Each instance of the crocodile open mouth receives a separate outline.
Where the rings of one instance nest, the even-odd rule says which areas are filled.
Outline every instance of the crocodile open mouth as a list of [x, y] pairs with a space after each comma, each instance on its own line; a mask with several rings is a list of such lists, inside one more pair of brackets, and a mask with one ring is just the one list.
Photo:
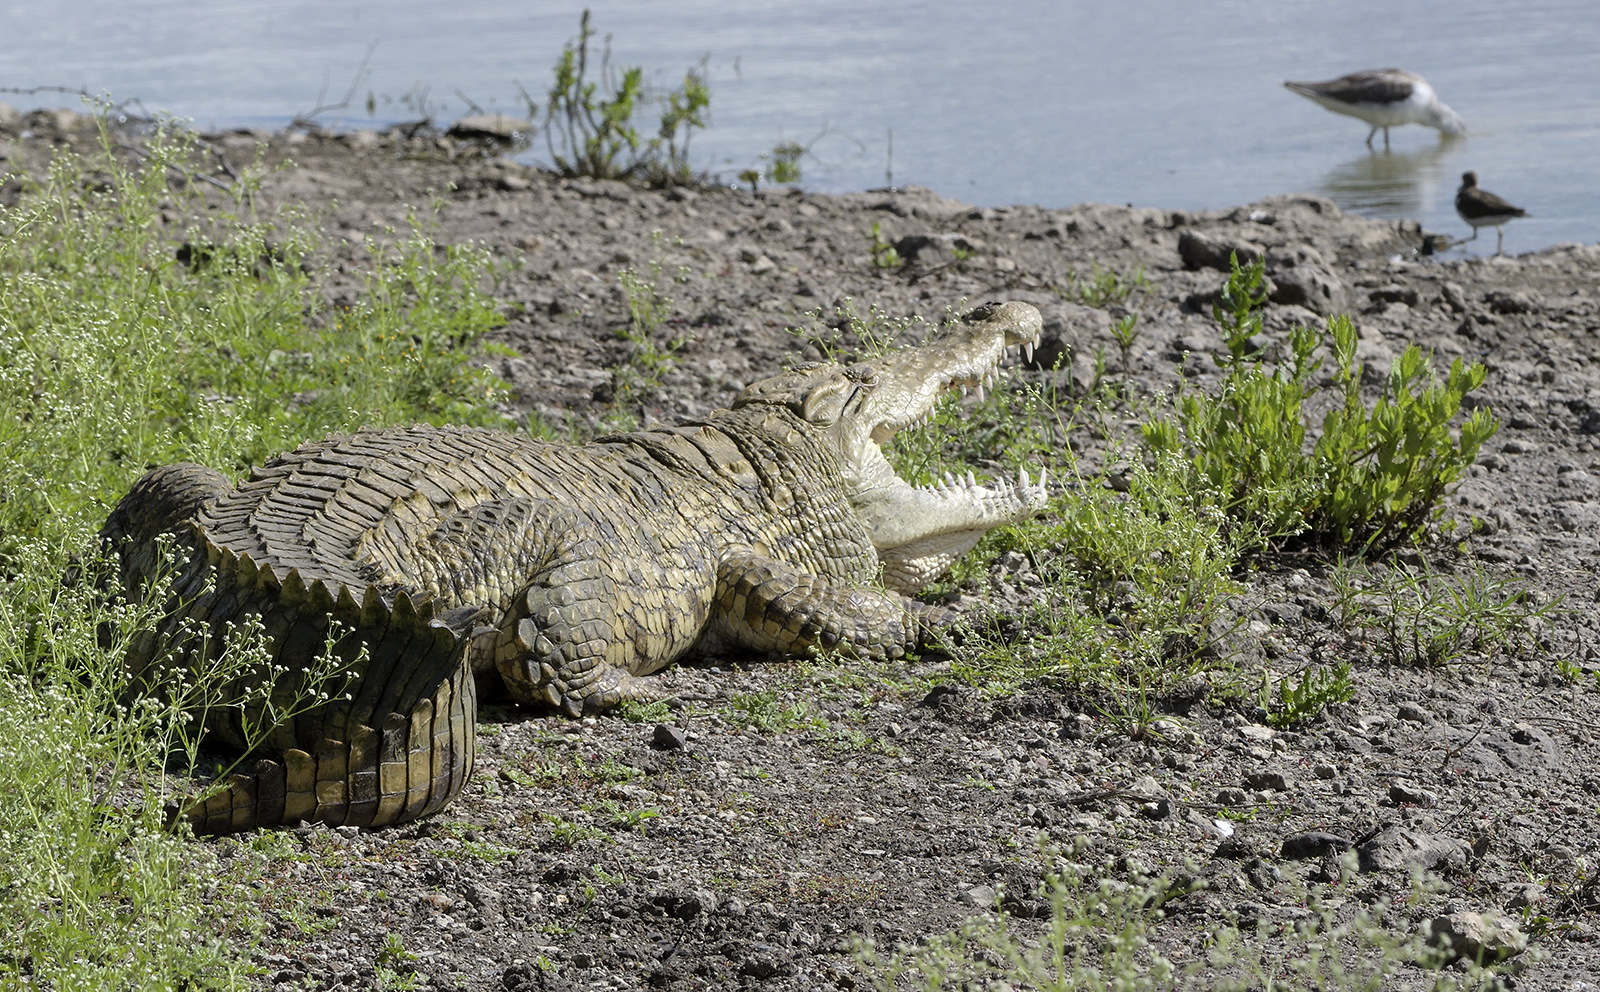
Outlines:
[[862, 390], [853, 410], [844, 418], [842, 442], [849, 498], [885, 565], [885, 582], [892, 588], [913, 589], [930, 580], [973, 545], [985, 530], [1026, 517], [1043, 505], [1046, 498], [1044, 472], [1034, 479], [1023, 469], [1014, 480], [1001, 478], [980, 484], [974, 473], [950, 475], [928, 486], [915, 486], [898, 477], [880, 449], [900, 431], [926, 425], [933, 417], [940, 399], [953, 391], [987, 393], [1001, 378], [1001, 362], [1013, 354], [1024, 360], [1030, 356], [1043, 324], [1037, 309], [1025, 304], [1011, 303], [983, 307], [922, 345], [889, 354], [874, 363], [870, 389]]

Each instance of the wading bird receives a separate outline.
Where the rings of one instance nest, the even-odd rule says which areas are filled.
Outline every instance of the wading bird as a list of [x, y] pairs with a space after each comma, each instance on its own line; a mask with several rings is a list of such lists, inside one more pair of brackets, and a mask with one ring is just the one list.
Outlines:
[[1372, 126], [1365, 143], [1370, 147], [1378, 129], [1383, 129], [1386, 149], [1389, 145], [1389, 127], [1413, 123], [1432, 127], [1449, 136], [1466, 135], [1466, 125], [1455, 112], [1440, 101], [1430, 85], [1418, 74], [1391, 68], [1356, 72], [1332, 80], [1320, 82], [1284, 82], [1285, 87], [1318, 103], [1330, 111], [1362, 119]]

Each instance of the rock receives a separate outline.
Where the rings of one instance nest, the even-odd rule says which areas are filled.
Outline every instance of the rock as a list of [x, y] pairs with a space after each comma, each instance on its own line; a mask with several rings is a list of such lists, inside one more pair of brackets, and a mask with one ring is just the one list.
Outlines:
[[1273, 284], [1269, 297], [1274, 303], [1304, 307], [1323, 317], [1346, 309], [1346, 294], [1342, 283], [1315, 248], [1305, 243], [1274, 249], [1267, 254], [1266, 265]]
[[1257, 889], [1263, 891], [1268, 890], [1285, 880], [1285, 876], [1277, 867], [1257, 858], [1252, 858], [1242, 866], [1249, 883]]
[[1337, 777], [1338, 771], [1337, 766], [1325, 762], [1313, 764], [1313, 773], [1319, 780], [1330, 780]]
[[482, 884], [470, 883], [465, 888], [463, 894], [469, 902], [481, 912], [488, 914], [499, 914], [502, 898], [499, 891]]
[[648, 903], [664, 915], [684, 921], [715, 912], [717, 905], [717, 896], [709, 890], [694, 889], [696, 890], [671, 890], [655, 893], [649, 897]]
[[1409, 306], [1416, 306], [1421, 299], [1418, 290], [1414, 287], [1392, 284], [1368, 292], [1369, 299], [1376, 303], [1403, 303]]
[[1514, 883], [1507, 889], [1513, 893], [1506, 904], [1508, 909], [1515, 911], [1519, 911], [1541, 905], [1546, 900], [1546, 891], [1543, 886], [1535, 882]]
[[651, 745], [658, 750], [682, 750], [686, 748], [687, 736], [684, 730], [676, 726], [665, 724], [657, 724], [652, 733]]
[[22, 129], [22, 114], [13, 107], [0, 101], [0, 131], [16, 133]]
[[739, 974], [760, 980], [765, 980], [786, 973], [789, 969], [786, 955], [778, 948], [763, 944], [752, 944], [741, 957], [738, 969]]
[[1237, 921], [1236, 926], [1242, 930], [1254, 930], [1258, 928], [1261, 922], [1268, 914], [1268, 908], [1259, 902], [1245, 901], [1235, 905], [1234, 912]]
[[1247, 241], [1217, 238], [1191, 229], [1186, 229], [1179, 235], [1178, 252], [1187, 267], [1191, 269], [1211, 268], [1226, 272], [1231, 271], [1230, 259], [1235, 254], [1241, 267], [1253, 264], [1264, 257], [1265, 249], [1261, 246]]
[[1300, 622], [1304, 613], [1304, 608], [1296, 604], [1287, 602], [1266, 603], [1261, 608], [1261, 612], [1273, 623], [1277, 625], [1288, 625]]
[[996, 893], [993, 887], [981, 884], [962, 889], [957, 899], [961, 904], [976, 908], [985, 909], [993, 908], [996, 901]]
[[1398, 805], [1413, 805], [1429, 807], [1437, 805], [1439, 798], [1438, 794], [1421, 788], [1408, 780], [1402, 779], [1397, 779], [1390, 784], [1388, 791], [1389, 798]]
[[1493, 910], [1483, 913], [1464, 911], [1436, 917], [1424, 926], [1428, 945], [1440, 949], [1454, 958], [1464, 958], [1479, 964], [1488, 964], [1504, 960], [1524, 952], [1528, 940], [1513, 921]]
[[1454, 282], [1445, 282], [1441, 287], [1441, 298], [1455, 313], [1464, 313], [1467, 309], [1467, 300], [1465, 292], [1459, 284]]
[[1431, 870], [1447, 863], [1459, 864], [1465, 861], [1466, 849], [1461, 842], [1445, 836], [1417, 831], [1395, 824], [1387, 824], [1356, 847], [1359, 868], [1362, 872]]
[[1319, 831], [1309, 831], [1285, 836], [1279, 854], [1284, 858], [1294, 860], [1303, 860], [1341, 853], [1352, 848], [1355, 844], [1349, 839], [1335, 834]]
[[1425, 724], [1431, 722], [1431, 717], [1427, 711], [1413, 701], [1400, 704], [1397, 713], [1400, 719], [1410, 722]]
[[1261, 791], [1287, 791], [1290, 787], [1289, 781], [1283, 773], [1275, 771], [1260, 770], [1245, 773], [1244, 778], [1245, 783], [1249, 788]]
[[1040, 339], [1027, 366], [1048, 371], [1059, 367], [1075, 367], [1075, 359], [1082, 353], [1092, 353], [1094, 348], [1079, 344], [1110, 333], [1111, 319], [1105, 311], [1064, 301], [1041, 308], [1044, 324]]
[[1533, 312], [1539, 309], [1538, 303], [1527, 293], [1518, 291], [1509, 292], [1496, 290], [1485, 294], [1485, 301], [1494, 314], [1511, 315]]
[[964, 253], [969, 254], [978, 247], [961, 234], [946, 233], [942, 234], [918, 234], [908, 235], [895, 241], [893, 246], [898, 255], [907, 261], [928, 267], [954, 261]]
[[536, 128], [531, 122], [504, 114], [474, 114], [460, 119], [451, 125], [446, 133], [451, 137], [464, 140], [484, 140], [507, 144], [523, 143], [530, 140]]

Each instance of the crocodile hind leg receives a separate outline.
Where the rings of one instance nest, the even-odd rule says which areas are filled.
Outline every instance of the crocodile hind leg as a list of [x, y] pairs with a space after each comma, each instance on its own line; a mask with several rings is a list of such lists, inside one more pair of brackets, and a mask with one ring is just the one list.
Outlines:
[[527, 582], [512, 596], [494, 634], [487, 637], [485, 647], [512, 698], [525, 704], [549, 704], [572, 716], [604, 709], [626, 700], [649, 694], [629, 670], [636, 661], [632, 643], [618, 635], [624, 625], [618, 606], [628, 599], [606, 562], [604, 537], [585, 517], [555, 502], [527, 502], [535, 516], [519, 525], [525, 538], [541, 546]]
[[650, 539], [640, 533], [634, 546], [652, 560], [642, 560], [619, 553], [619, 531], [631, 524], [621, 521], [594, 522], [564, 505], [547, 501], [523, 501], [535, 514], [516, 525], [523, 542], [540, 550], [525, 556], [522, 585], [504, 603], [496, 630], [475, 643], [476, 669], [489, 659], [512, 697], [523, 704], [551, 705], [572, 716], [600, 711], [630, 700], [647, 700], [656, 696], [642, 676], [666, 666], [694, 642], [708, 613], [714, 578], [705, 549], [680, 545], [656, 558]]

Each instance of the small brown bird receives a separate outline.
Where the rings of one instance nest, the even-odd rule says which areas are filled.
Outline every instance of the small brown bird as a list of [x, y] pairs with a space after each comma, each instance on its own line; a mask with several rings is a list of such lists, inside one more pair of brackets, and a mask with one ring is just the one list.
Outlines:
[[1498, 232], [1496, 256], [1503, 254], [1503, 224], [1513, 219], [1527, 216], [1525, 209], [1514, 206], [1500, 197], [1479, 187], [1476, 172], [1469, 171], [1462, 174], [1462, 183], [1456, 195], [1455, 206], [1458, 215], [1473, 228], [1473, 236], [1467, 240], [1475, 240], [1482, 226], [1495, 226]]

